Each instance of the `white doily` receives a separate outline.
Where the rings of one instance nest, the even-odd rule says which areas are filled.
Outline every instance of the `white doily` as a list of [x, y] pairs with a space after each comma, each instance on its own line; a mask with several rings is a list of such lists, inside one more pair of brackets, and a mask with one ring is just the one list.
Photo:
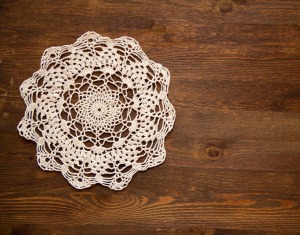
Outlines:
[[41, 68], [28, 79], [24, 81], [20, 88], [21, 94], [27, 106], [24, 116], [18, 126], [19, 133], [27, 139], [35, 141], [37, 145], [37, 160], [40, 167], [45, 170], [54, 171], [61, 171], [64, 177], [77, 189], [83, 189], [97, 183], [115, 190], [121, 190], [127, 186], [135, 173], [160, 164], [164, 161], [166, 154], [164, 146], [164, 138], [173, 126], [175, 118], [175, 111], [167, 96], [170, 77], [168, 70], [163, 66], [148, 59], [137, 42], [133, 38], [125, 37], [114, 39], [103, 37], [94, 32], [87, 32], [78, 39], [74, 44], [49, 48], [44, 52], [41, 62]]

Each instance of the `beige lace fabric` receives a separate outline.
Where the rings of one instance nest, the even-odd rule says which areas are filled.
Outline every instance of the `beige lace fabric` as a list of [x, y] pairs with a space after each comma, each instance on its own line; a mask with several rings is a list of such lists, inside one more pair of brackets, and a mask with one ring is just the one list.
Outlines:
[[135, 173], [161, 164], [167, 155], [164, 146], [164, 140], [168, 132], [172, 129], [175, 119], [175, 111], [167, 96], [170, 79], [169, 71], [163, 66], [148, 59], [137, 42], [131, 37], [122, 37], [115, 39], [104, 37], [94, 32], [87, 32], [78, 39], [75, 44], [49, 48], [43, 53], [40, 69], [21, 85], [20, 90], [27, 107], [23, 118], [18, 125], [20, 135], [37, 143], [37, 160], [40, 167], [44, 170], [61, 172], [71, 185], [78, 189], [86, 188], [97, 183], [115, 190], [122, 190], [127, 186]]

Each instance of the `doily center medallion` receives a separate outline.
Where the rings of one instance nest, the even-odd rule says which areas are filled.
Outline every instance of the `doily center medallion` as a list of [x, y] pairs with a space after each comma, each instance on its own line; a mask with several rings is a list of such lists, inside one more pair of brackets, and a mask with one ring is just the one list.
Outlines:
[[41, 62], [41, 68], [28, 79], [24, 81], [20, 88], [21, 94], [27, 106], [24, 117], [19, 123], [18, 128], [20, 135], [37, 143], [37, 158], [39, 166], [44, 170], [55, 171], [61, 171], [64, 177], [77, 189], [83, 189], [97, 183], [115, 190], [120, 190], [126, 187], [135, 173], [161, 164], [165, 158], [164, 138], [174, 125], [175, 117], [175, 111], [167, 96], [170, 79], [169, 71], [163, 66], [148, 59], [137, 42], [133, 38], [125, 37], [114, 39], [103, 37], [94, 32], [87, 32], [78, 39], [74, 44], [49, 48], [44, 52]]

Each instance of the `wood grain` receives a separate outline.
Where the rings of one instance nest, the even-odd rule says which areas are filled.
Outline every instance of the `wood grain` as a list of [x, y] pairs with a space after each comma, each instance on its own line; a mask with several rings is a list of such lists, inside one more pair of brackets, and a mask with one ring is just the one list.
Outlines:
[[[296, 0], [207, 0], [197, 1], [191, 0], [147, 1], [143, 0], [59, 1], [0, 0], [0, 218], [0, 234], [203, 234], [208, 235], [259, 234], [300, 234], [300, 19], [300, 2]], [[171, 81], [169, 97], [177, 112], [175, 127], [166, 139], [167, 159], [163, 165], [136, 175], [130, 185], [121, 192], [114, 192], [100, 186], [80, 191], [73, 189], [59, 173], [41, 171], [36, 162], [35, 144], [19, 136], [16, 127], [24, 113], [25, 107], [19, 93], [19, 85], [39, 68], [40, 58], [46, 47], [73, 43], [77, 37], [89, 30], [114, 38], [126, 35], [137, 39], [149, 58], [166, 66], [171, 71]]]

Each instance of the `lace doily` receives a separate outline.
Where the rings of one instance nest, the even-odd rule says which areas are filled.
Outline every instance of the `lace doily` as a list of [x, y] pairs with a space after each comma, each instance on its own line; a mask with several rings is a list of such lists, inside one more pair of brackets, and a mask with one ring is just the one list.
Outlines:
[[135, 173], [160, 164], [164, 161], [166, 154], [164, 146], [164, 138], [173, 126], [175, 118], [175, 111], [167, 96], [170, 77], [168, 70], [163, 66], [148, 59], [137, 42], [131, 37], [122, 37], [115, 39], [104, 37], [94, 32], [87, 32], [78, 39], [74, 44], [46, 49], [41, 59], [41, 68], [28, 79], [24, 81], [20, 88], [21, 94], [27, 106], [24, 116], [18, 126], [19, 133], [27, 139], [35, 141], [37, 145], [37, 160], [40, 167], [44, 170], [61, 172], [71, 185], [78, 189], [86, 188], [97, 183], [115, 190], [120, 190], [126, 187]]

